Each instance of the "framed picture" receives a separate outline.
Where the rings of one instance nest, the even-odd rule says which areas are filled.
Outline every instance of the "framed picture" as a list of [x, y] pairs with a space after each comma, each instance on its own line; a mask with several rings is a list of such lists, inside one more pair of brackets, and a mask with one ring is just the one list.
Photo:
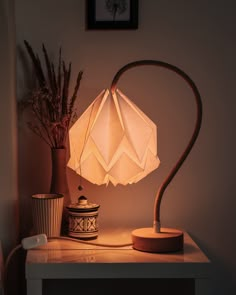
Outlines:
[[87, 0], [87, 5], [86, 9], [87, 17], [87, 30], [105, 30], [124, 29], [128, 30], [129, 29], [138, 29], [138, 0]]

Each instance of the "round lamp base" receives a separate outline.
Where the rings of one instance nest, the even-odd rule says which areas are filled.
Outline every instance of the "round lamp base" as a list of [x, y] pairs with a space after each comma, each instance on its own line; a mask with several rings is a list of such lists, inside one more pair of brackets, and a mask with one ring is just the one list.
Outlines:
[[140, 251], [158, 253], [170, 252], [174, 252], [181, 251], [183, 248], [183, 232], [179, 230], [170, 228], [161, 228], [161, 232], [159, 233], [155, 233], [153, 228], [141, 228], [132, 231], [132, 236], [133, 248]]

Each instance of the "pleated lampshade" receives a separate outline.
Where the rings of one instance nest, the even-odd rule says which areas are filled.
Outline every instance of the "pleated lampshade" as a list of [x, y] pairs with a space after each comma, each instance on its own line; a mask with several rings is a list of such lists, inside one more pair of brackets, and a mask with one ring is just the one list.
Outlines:
[[157, 153], [157, 127], [139, 108], [117, 88], [112, 95], [108, 89], [102, 91], [93, 102], [69, 130], [70, 157], [68, 166], [84, 178], [93, 183], [98, 185], [111, 183], [116, 186], [118, 184], [126, 185], [127, 184], [136, 183], [158, 167], [160, 163]]

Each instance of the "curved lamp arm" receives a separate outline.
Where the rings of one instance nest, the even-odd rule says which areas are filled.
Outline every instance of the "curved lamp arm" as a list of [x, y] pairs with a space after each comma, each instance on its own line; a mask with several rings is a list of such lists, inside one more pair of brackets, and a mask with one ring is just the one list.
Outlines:
[[195, 126], [193, 133], [187, 146], [177, 162], [172, 169], [169, 174], [163, 182], [158, 191], [156, 195], [154, 207], [154, 232], [160, 232], [160, 211], [161, 201], [164, 193], [167, 187], [174, 177], [178, 171], [189, 154], [198, 136], [201, 127], [202, 117], [202, 103], [200, 94], [195, 84], [191, 78], [183, 71], [177, 67], [168, 63], [160, 61], [154, 60], [141, 60], [139, 61], [135, 61], [128, 64], [121, 68], [115, 75], [112, 82], [111, 87], [111, 91], [113, 94], [117, 86], [118, 81], [123, 73], [128, 70], [135, 67], [140, 66], [146, 66], [146, 65], [163, 67], [168, 69], [174, 72], [180, 76], [185, 80], [192, 90], [195, 98], [197, 112]]

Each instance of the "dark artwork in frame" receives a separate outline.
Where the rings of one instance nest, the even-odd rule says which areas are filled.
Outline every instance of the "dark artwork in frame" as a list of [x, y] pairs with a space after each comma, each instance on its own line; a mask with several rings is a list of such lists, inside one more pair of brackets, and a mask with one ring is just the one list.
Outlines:
[[138, 28], [138, 0], [86, 0], [86, 10], [87, 18], [86, 29], [91, 30], [134, 30]]

